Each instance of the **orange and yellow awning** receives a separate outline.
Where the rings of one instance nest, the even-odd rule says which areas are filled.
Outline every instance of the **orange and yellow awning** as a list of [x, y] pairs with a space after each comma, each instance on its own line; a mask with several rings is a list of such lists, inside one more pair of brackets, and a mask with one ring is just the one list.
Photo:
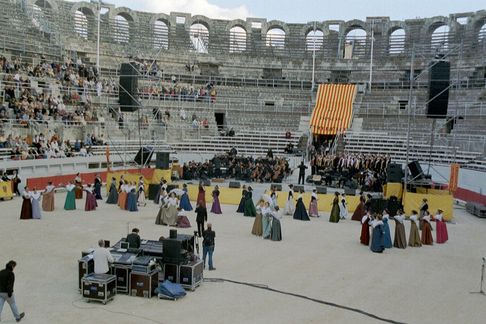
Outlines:
[[321, 84], [319, 87], [316, 100], [316, 104], [313, 111], [310, 124], [312, 133], [320, 135], [335, 135], [348, 129], [352, 118], [353, 106], [356, 93], [356, 85], [352, 84]]

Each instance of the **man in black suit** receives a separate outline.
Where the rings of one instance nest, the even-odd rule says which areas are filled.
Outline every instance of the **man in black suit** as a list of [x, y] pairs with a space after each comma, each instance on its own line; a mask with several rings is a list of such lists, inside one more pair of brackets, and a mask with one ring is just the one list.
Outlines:
[[207, 210], [203, 202], [198, 202], [195, 210], [196, 214], [196, 219], [198, 231], [198, 236], [201, 237], [204, 230], [204, 222], [207, 221]]
[[17, 309], [13, 292], [14, 292], [14, 288], [15, 276], [13, 271], [16, 266], [16, 262], [12, 260], [7, 263], [5, 269], [0, 272], [0, 315], [1, 315], [5, 301], [9, 304], [13, 314], [17, 322], [20, 322], [25, 315], [25, 313], [19, 313]]
[[130, 243], [129, 244], [129, 248], [133, 248], [136, 249], [140, 248], [141, 242], [141, 240], [139, 234], [139, 229], [137, 228], [133, 228], [131, 233], [128, 236], [127, 234], [126, 242]]
[[301, 163], [298, 167], [299, 169], [299, 173], [298, 184], [301, 184], [301, 179], [302, 181], [302, 185], [304, 185], [305, 175], [305, 171], [307, 168], [308, 167], [304, 165], [304, 161], [301, 161]]

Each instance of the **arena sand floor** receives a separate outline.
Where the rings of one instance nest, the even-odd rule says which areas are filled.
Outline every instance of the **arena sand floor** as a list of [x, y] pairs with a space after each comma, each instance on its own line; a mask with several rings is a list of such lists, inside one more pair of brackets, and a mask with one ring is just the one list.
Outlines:
[[[360, 223], [347, 220], [334, 225], [327, 221], [328, 215], [306, 222], [295, 221], [288, 215], [282, 220], [283, 242], [265, 241], [250, 234], [253, 219], [235, 213], [236, 206], [223, 206], [223, 215], [208, 215], [217, 234], [214, 260], [217, 271], [205, 272], [205, 278], [221, 278], [267, 285], [271, 288], [302, 295], [359, 310], [393, 321], [407, 323], [484, 323], [486, 316], [486, 296], [469, 293], [479, 290], [481, 258], [486, 256], [486, 220], [469, 215], [461, 208], [455, 208], [455, 224], [448, 224], [449, 240], [446, 244], [428, 247], [386, 250], [383, 254], [372, 253], [368, 248], [359, 244]], [[104, 203], [95, 211], [87, 213], [80, 209], [70, 212], [62, 210], [65, 194], [60, 192], [56, 196], [56, 212], [43, 213], [43, 220], [19, 220], [21, 199], [0, 202], [0, 265], [11, 259], [17, 260], [15, 293], [19, 309], [26, 312], [25, 323], [298, 323], [380, 323], [377, 319], [351, 310], [251, 287], [229, 283], [205, 282], [194, 292], [189, 292], [185, 298], [175, 301], [148, 299], [119, 295], [110, 304], [87, 303], [82, 300], [77, 288], [77, 262], [83, 249], [94, 247], [100, 237], [114, 242], [126, 235], [127, 227], [140, 227], [142, 239], [157, 239], [160, 235], [167, 236], [170, 228], [154, 224], [158, 208], [151, 202], [139, 212], [130, 213]], [[5, 322], [15, 322], [9, 308], [6, 304], [1, 318]], [[189, 218], [194, 227], [178, 231], [191, 234], [195, 228], [195, 213], [189, 212]], [[77, 201], [79, 208], [84, 207], [84, 201]]]

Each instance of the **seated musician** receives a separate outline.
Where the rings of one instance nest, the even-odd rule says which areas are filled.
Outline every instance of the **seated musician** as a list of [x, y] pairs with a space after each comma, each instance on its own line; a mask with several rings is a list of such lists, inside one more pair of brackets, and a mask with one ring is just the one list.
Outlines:
[[129, 243], [129, 248], [133, 248], [136, 249], [140, 248], [141, 240], [139, 234], [139, 229], [135, 228], [133, 228], [131, 233], [127, 235], [126, 242]]

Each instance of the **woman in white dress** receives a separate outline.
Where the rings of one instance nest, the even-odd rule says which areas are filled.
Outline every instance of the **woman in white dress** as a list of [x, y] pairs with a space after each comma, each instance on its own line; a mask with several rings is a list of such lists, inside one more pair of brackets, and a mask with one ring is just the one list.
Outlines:
[[286, 215], [293, 215], [295, 211], [294, 195], [293, 186], [291, 183], [289, 186], [288, 198], [285, 206], [284, 213]]
[[341, 199], [340, 203], [339, 201], [340, 218], [342, 219], [346, 219], [348, 215], [347, 203], [346, 199], [345, 194], [342, 194]]

